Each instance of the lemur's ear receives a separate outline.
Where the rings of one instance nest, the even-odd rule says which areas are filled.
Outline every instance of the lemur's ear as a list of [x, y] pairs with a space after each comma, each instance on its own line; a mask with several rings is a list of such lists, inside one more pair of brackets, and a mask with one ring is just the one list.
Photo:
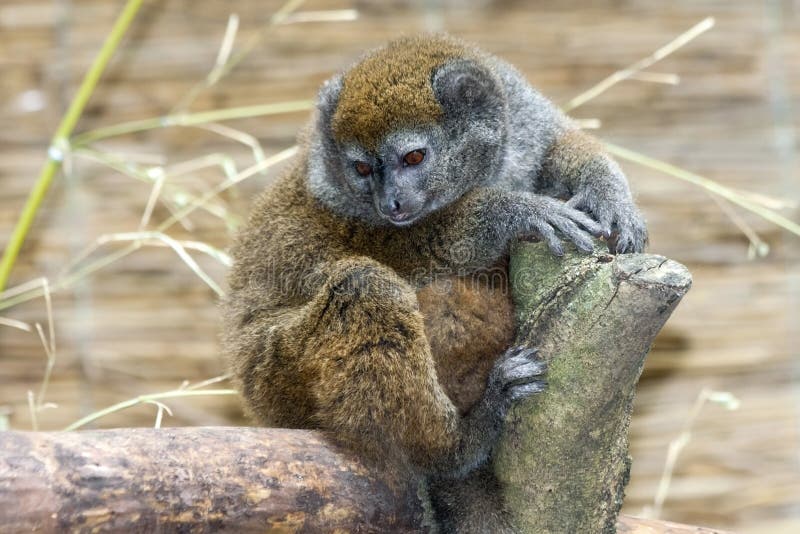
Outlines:
[[432, 75], [432, 85], [435, 96], [443, 108], [447, 116], [457, 116], [468, 112], [472, 117], [481, 116], [493, 117], [503, 106], [503, 98], [497, 81], [487, 69], [470, 60], [460, 59], [448, 63], [437, 69]]
[[336, 110], [343, 85], [343, 76], [340, 72], [325, 82], [319, 91], [317, 101], [317, 108], [319, 111], [319, 116], [321, 123], [327, 130], [330, 126], [333, 116]]

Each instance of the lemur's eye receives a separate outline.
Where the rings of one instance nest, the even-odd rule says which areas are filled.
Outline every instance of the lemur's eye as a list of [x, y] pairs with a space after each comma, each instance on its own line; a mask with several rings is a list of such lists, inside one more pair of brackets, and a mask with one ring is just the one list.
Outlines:
[[403, 159], [404, 164], [412, 166], [420, 164], [424, 160], [425, 156], [425, 149], [417, 149], [406, 154]]
[[366, 177], [372, 174], [372, 166], [366, 162], [358, 161], [355, 164], [355, 168], [358, 174], [364, 177]]

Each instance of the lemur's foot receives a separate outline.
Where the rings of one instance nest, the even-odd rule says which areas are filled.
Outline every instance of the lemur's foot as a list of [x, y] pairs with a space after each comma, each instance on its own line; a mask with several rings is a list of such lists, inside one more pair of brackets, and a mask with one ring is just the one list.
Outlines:
[[544, 378], [547, 368], [546, 364], [538, 355], [538, 349], [524, 346], [516, 346], [509, 349], [495, 362], [495, 366], [490, 375], [488, 387], [494, 389], [507, 403], [521, 399], [543, 391], [547, 385]]

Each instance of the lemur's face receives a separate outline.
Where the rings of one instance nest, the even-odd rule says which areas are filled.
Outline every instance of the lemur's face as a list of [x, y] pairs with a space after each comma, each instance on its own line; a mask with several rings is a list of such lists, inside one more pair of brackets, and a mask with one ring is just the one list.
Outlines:
[[389, 134], [373, 153], [354, 143], [343, 147], [343, 166], [349, 188], [360, 198], [370, 198], [375, 215], [393, 225], [401, 227], [410, 225], [443, 206], [453, 201], [455, 192], [451, 180], [447, 179], [450, 160], [444, 131], [439, 125], [429, 125], [412, 129], [406, 129]]
[[454, 202], [472, 188], [491, 182], [500, 170], [506, 127], [505, 97], [498, 78], [462, 44], [449, 38], [413, 39], [399, 41], [373, 53], [347, 71], [332, 78], [322, 87], [318, 104], [317, 142], [312, 152], [310, 173], [313, 192], [341, 213], [357, 217], [371, 224], [388, 224], [400, 227], [410, 226], [433, 212]]

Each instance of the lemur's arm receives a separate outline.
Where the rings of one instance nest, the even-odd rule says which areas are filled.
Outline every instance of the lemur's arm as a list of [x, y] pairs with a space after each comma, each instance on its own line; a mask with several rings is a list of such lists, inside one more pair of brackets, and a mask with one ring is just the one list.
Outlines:
[[544, 187], [560, 184], [569, 194], [568, 206], [589, 212], [601, 225], [606, 236], [617, 234], [615, 250], [619, 253], [643, 251], [647, 240], [647, 230], [642, 216], [635, 205], [625, 176], [617, 163], [606, 154], [598, 141], [570, 124], [558, 130], [544, 156], [541, 178]]
[[509, 191], [492, 188], [478, 188], [469, 192], [456, 202], [431, 216], [427, 223], [410, 230], [411, 246], [429, 260], [432, 266], [450, 271], [470, 271], [490, 267], [508, 252], [509, 241], [519, 237], [535, 236], [546, 242], [553, 253], [560, 256], [564, 253], [561, 237], [571, 240], [582, 252], [591, 252], [593, 248], [592, 235], [599, 236], [603, 233], [600, 225], [586, 214], [554, 198], [529, 192]]

